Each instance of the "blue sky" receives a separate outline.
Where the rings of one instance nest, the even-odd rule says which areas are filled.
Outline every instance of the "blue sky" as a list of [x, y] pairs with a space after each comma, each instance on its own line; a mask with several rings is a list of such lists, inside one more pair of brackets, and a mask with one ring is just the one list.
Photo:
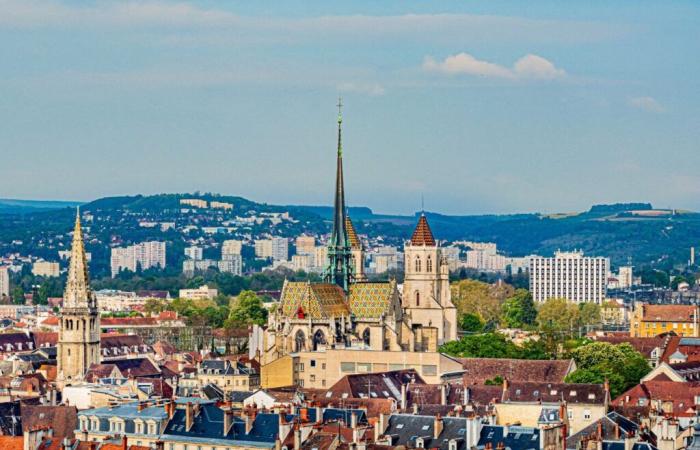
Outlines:
[[454, 214], [581, 210], [601, 202], [650, 201], [659, 207], [700, 209], [700, 3], [665, 1], [474, 1], [392, 2], [264, 1], [76, 1], [0, 0], [0, 198], [89, 200], [100, 196], [163, 192], [212, 191], [273, 203], [331, 204], [333, 187], [336, 98], [343, 95], [347, 201], [352, 205], [367, 205], [380, 212], [409, 213], [419, 208], [422, 194], [428, 210]]

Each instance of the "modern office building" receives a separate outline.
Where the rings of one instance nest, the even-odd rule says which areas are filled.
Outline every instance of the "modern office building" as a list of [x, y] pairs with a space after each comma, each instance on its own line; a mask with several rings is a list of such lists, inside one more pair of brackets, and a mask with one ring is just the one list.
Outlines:
[[554, 257], [531, 257], [529, 269], [530, 277], [530, 291], [535, 301], [543, 302], [551, 298], [563, 298], [577, 303], [590, 302], [602, 304], [606, 297], [607, 291], [607, 276], [609, 268], [609, 259], [602, 257], [585, 257], [581, 251], [572, 252], [556, 252]]

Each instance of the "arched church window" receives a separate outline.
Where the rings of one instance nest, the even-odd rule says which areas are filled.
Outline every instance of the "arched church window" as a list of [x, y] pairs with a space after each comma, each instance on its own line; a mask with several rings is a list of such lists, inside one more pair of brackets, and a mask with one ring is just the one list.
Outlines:
[[426, 271], [428, 272], [432, 272], [432, 260], [430, 254], [427, 258], [426, 265]]
[[304, 350], [305, 348], [305, 336], [302, 330], [298, 330], [295, 336], [295, 352], [299, 352]]
[[420, 257], [417, 256], [415, 260], [415, 266], [414, 268], [415, 272], [421, 272], [422, 268], [421, 267], [421, 262]]
[[420, 292], [416, 291], [415, 294], [415, 302], [416, 306], [420, 306]]
[[364, 343], [366, 346], [370, 346], [371, 339], [370, 332], [370, 328], [368, 327], [363, 331], [362, 338], [362, 339]]
[[322, 330], [318, 329], [315, 333], [313, 337], [313, 350], [315, 351], [317, 350], [319, 346], [325, 346], [327, 343], [325, 336]]

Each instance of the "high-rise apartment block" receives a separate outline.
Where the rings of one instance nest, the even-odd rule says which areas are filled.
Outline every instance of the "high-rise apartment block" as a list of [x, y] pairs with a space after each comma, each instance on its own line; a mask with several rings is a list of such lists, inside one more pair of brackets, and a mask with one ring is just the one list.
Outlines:
[[272, 241], [268, 239], [261, 239], [259, 240], [255, 240], [254, 245], [256, 258], [272, 258]]
[[58, 277], [60, 274], [60, 268], [58, 262], [41, 261], [35, 261], [32, 267], [32, 274], [36, 276], [49, 277]]
[[543, 302], [551, 298], [563, 298], [577, 303], [590, 302], [601, 304], [607, 296], [607, 276], [609, 268], [609, 259], [602, 257], [584, 257], [582, 252], [578, 252], [556, 252], [553, 258], [539, 257], [531, 257], [529, 269], [530, 279], [530, 291], [535, 301]]
[[129, 270], [134, 272], [139, 268], [145, 270], [154, 267], [164, 268], [166, 264], [166, 246], [165, 242], [152, 241], [121, 248], [112, 248], [111, 255], [111, 267], [112, 277], [114, 277], [122, 270]]
[[185, 248], [184, 253], [187, 258], [194, 260], [199, 260], [203, 259], [203, 249], [200, 247], [194, 246], [189, 247]]
[[222, 251], [222, 259], [226, 259], [226, 255], [241, 255], [242, 249], [242, 241], [238, 240], [225, 240], [222, 244], [221, 253]]
[[288, 238], [276, 237], [272, 239], [272, 257], [274, 261], [287, 261], [289, 252], [288, 248], [289, 246], [289, 242]]
[[217, 262], [218, 267], [220, 272], [225, 273], [230, 273], [234, 275], [241, 276], [242, 274], [242, 258], [240, 254], [230, 254], [225, 256], [223, 259]]
[[295, 241], [296, 253], [300, 255], [313, 255], [315, 251], [315, 237], [311, 236], [302, 235], [302, 236], [297, 237]]
[[8, 266], [0, 266], [0, 298], [5, 297], [9, 297], [10, 293], [9, 270]]

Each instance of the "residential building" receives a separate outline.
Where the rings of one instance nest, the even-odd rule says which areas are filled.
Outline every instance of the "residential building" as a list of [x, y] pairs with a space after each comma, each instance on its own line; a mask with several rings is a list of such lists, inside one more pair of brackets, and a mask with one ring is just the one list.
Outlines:
[[297, 254], [293, 255], [291, 261], [293, 270], [298, 271], [303, 271], [307, 272], [311, 270], [313, 266], [312, 261], [313, 263], [313, 255], [307, 254]]
[[67, 279], [63, 298], [64, 302], [59, 314], [60, 327], [58, 337], [57, 351], [58, 383], [60, 387], [82, 379], [91, 365], [100, 362], [100, 316], [96, 298], [89, 285], [88, 264], [85, 255], [81, 225], [79, 215], [77, 215], [73, 234], [72, 251]]
[[230, 273], [234, 275], [241, 276], [243, 263], [242, 262], [242, 256], [239, 254], [229, 254], [224, 256], [222, 260], [217, 262], [217, 266], [220, 272], [225, 273]]
[[125, 436], [128, 444], [136, 444], [148, 447], [156, 443], [164, 431], [169, 419], [170, 404], [174, 409], [174, 403], [167, 402], [165, 407], [161, 405], [150, 405], [139, 402], [131, 402], [120, 405], [82, 410], [78, 412], [78, 427], [75, 431], [75, 435], [85, 441], [100, 442], [111, 436], [118, 435]]
[[205, 271], [212, 267], [218, 267], [218, 262], [214, 260], [210, 259], [205, 259], [197, 260], [187, 259], [183, 261], [183, 273], [192, 276], [195, 272], [200, 271]]
[[274, 261], [288, 261], [288, 249], [289, 243], [288, 238], [280, 237], [275, 237], [271, 239], [271, 256]]
[[295, 241], [296, 253], [300, 255], [313, 255], [315, 251], [315, 241], [316, 241], [314, 236], [301, 235], [297, 237]]
[[535, 302], [543, 302], [551, 298], [564, 298], [575, 303], [590, 302], [602, 304], [606, 297], [607, 291], [607, 276], [609, 268], [609, 258], [597, 257], [584, 257], [583, 252], [577, 251], [575, 252], [556, 252], [553, 258], [539, 257], [531, 257], [529, 271], [530, 279], [530, 291]]
[[48, 277], [58, 277], [60, 274], [60, 268], [58, 262], [43, 261], [37, 261], [33, 263], [32, 270], [33, 275], [37, 276]]
[[629, 315], [627, 309], [623, 303], [613, 300], [607, 300], [601, 305], [600, 314], [602, 323], [605, 325], [628, 326], [629, 322]]
[[235, 391], [252, 391], [260, 388], [260, 375], [252, 368], [238, 361], [222, 360], [205, 360], [197, 367], [197, 379], [201, 390], [205, 385], [212, 384], [222, 390], [225, 395]]
[[192, 260], [202, 260], [203, 258], [203, 248], [196, 246], [190, 246], [192, 247], [187, 247], [184, 249], [184, 253], [186, 257]]
[[206, 200], [189, 198], [184, 198], [186, 199], [180, 199], [180, 204], [183, 205], [191, 206], [195, 208], [200, 208], [204, 209], [208, 207], [208, 203]]
[[226, 259], [227, 256], [232, 255], [241, 255], [242, 249], [242, 240], [223, 240], [221, 251], [222, 255], [222, 259]]
[[218, 294], [217, 289], [210, 288], [206, 285], [201, 286], [201, 287], [193, 289], [179, 289], [179, 298], [186, 299], [194, 300], [205, 299], [211, 299], [215, 298]]
[[10, 285], [9, 270], [8, 266], [0, 266], [0, 298], [5, 297], [10, 297]]
[[328, 260], [328, 247], [324, 245], [320, 246], [316, 246], [314, 250], [314, 265], [318, 272], [323, 270], [327, 264]]
[[166, 246], [165, 242], [149, 241], [122, 248], [112, 248], [111, 253], [111, 267], [112, 277], [114, 277], [122, 270], [129, 270], [136, 273], [137, 269], [145, 270], [155, 267], [164, 268], [166, 265]]
[[232, 210], [234, 205], [232, 203], [215, 201], [211, 201], [210, 203], [210, 207], [214, 209]]
[[258, 258], [264, 259], [273, 257], [273, 253], [272, 240], [270, 239], [259, 239], [254, 241], [255, 255]]
[[635, 307], [630, 320], [630, 336], [635, 337], [652, 337], [664, 333], [672, 331], [678, 335], [684, 336], [699, 337], [698, 329], [699, 307], [696, 305], [657, 305], [638, 303]]

